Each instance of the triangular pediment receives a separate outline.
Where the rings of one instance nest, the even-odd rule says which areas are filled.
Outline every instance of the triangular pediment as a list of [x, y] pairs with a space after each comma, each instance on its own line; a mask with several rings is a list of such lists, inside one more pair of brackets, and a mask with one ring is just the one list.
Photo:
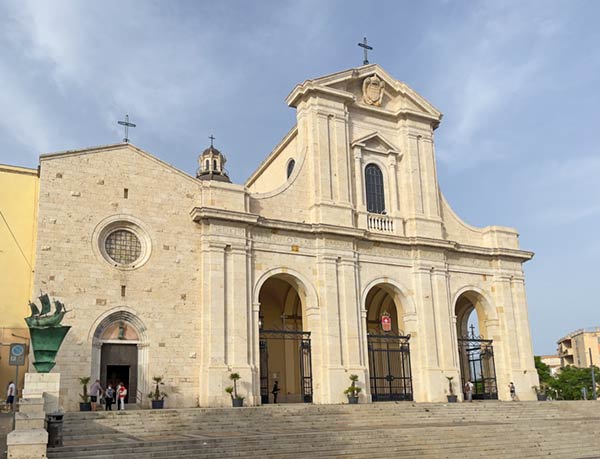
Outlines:
[[350, 146], [354, 147], [358, 146], [364, 150], [366, 150], [383, 154], [390, 154], [401, 155], [400, 150], [394, 146], [391, 142], [386, 139], [380, 134], [377, 131], [372, 133], [361, 137], [352, 141]]
[[308, 81], [296, 86], [287, 99], [288, 105], [295, 106], [302, 97], [312, 92], [318, 92], [332, 97], [345, 99], [356, 107], [378, 111], [388, 115], [412, 114], [426, 117], [438, 122], [442, 116], [441, 112], [406, 84], [395, 79], [376, 63], [356, 68], [347, 70]]

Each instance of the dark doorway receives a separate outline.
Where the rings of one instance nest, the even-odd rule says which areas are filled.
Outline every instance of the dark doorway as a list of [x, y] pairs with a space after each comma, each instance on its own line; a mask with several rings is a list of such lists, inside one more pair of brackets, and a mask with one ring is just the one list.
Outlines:
[[110, 344], [106, 343], [102, 345], [101, 356], [101, 370], [100, 377], [103, 387], [107, 387], [108, 383], [112, 384], [114, 389], [119, 382], [125, 383], [128, 393], [125, 399], [125, 403], [136, 403], [138, 364], [138, 350], [136, 344]]
[[124, 383], [126, 388], [128, 388], [128, 393], [125, 398], [125, 403], [129, 403], [130, 374], [131, 366], [121, 365], [107, 365], [106, 374], [107, 372], [106, 383], [103, 387], [107, 387], [110, 383], [114, 389], [120, 383]]

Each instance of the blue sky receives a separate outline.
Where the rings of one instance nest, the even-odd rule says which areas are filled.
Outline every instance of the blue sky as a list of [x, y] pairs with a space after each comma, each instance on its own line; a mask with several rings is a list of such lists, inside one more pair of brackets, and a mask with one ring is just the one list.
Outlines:
[[228, 156], [228, 168], [234, 181], [242, 183], [296, 121], [294, 110], [284, 104], [285, 97], [298, 82], [362, 64], [362, 52], [356, 45], [365, 34], [375, 49], [369, 58], [417, 91], [445, 114], [435, 136], [441, 189], [457, 213], [468, 223], [479, 226], [498, 224], [519, 229], [521, 246], [537, 254], [526, 266], [529, 310], [535, 353], [554, 353], [556, 339], [577, 328], [600, 325], [600, 303], [595, 288], [600, 245], [597, 229], [600, 223], [600, 159], [597, 135], [599, 131], [600, 3], [591, 1], [314, 1], [52, 1], [0, 0], [0, 162], [35, 167], [40, 153], [115, 143], [124, 135], [116, 123], [126, 112], [138, 126], [129, 133], [134, 144], [192, 174], [195, 170], [197, 154], [208, 145], [208, 135], [215, 134], [217, 146]]

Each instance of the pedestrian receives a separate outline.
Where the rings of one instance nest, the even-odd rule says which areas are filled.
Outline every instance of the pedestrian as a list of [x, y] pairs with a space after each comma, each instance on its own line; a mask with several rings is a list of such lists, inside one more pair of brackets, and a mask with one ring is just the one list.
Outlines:
[[511, 383], [510, 381], [509, 388], [511, 399], [513, 401], [517, 401], [516, 390], [515, 386], [512, 381]]
[[276, 402], [277, 404], [278, 394], [280, 390], [278, 383], [277, 379], [274, 383], [274, 385], [271, 393], [273, 394], [273, 403], [276, 404]]
[[464, 390], [466, 398], [466, 399], [468, 402], [472, 402], [472, 400], [474, 385], [469, 379], [465, 384]]
[[117, 388], [118, 407], [117, 405], [118, 410], [125, 410], [125, 398], [127, 394], [127, 389], [125, 385], [121, 382]]
[[103, 391], [103, 389], [100, 383], [100, 379], [97, 379], [92, 385], [90, 389], [90, 393], [91, 407], [92, 411], [96, 411], [98, 400], [101, 395]]
[[10, 411], [13, 411], [14, 406], [14, 402], [16, 394], [16, 387], [14, 381], [11, 380], [8, 385], [7, 388], [6, 408]]
[[105, 410], [108, 411], [112, 411], [112, 406], [114, 402], [115, 391], [113, 388], [111, 383], [109, 383], [107, 388], [105, 392]]

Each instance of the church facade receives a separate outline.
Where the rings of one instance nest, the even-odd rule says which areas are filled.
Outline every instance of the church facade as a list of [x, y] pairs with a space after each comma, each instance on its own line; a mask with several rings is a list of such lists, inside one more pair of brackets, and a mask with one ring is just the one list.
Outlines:
[[516, 230], [497, 226], [477, 228], [465, 224], [449, 207], [438, 187], [433, 136], [442, 116], [432, 105], [377, 65], [367, 65], [302, 83], [292, 90], [286, 102], [297, 110], [297, 124], [243, 185], [230, 183], [224, 168], [225, 157], [212, 145], [201, 154], [196, 178], [180, 171], [132, 145], [120, 144], [41, 156], [35, 293], [41, 290], [63, 301], [70, 311], [63, 322], [72, 327], [57, 357], [64, 408], [76, 409], [80, 388], [77, 378], [88, 375], [105, 383], [125, 382], [129, 387], [128, 402], [147, 406], [154, 375], [164, 377], [167, 407], [230, 406], [230, 373], [239, 373], [238, 392], [248, 405], [272, 403], [275, 381], [280, 389], [278, 402], [344, 403], [350, 375], [358, 375], [361, 403], [389, 400], [445, 401], [450, 389], [461, 398], [464, 381], [473, 381], [475, 398], [509, 400], [508, 382], [516, 384], [521, 399], [535, 399], [536, 372], [533, 359], [522, 265], [534, 255], [520, 249]]

